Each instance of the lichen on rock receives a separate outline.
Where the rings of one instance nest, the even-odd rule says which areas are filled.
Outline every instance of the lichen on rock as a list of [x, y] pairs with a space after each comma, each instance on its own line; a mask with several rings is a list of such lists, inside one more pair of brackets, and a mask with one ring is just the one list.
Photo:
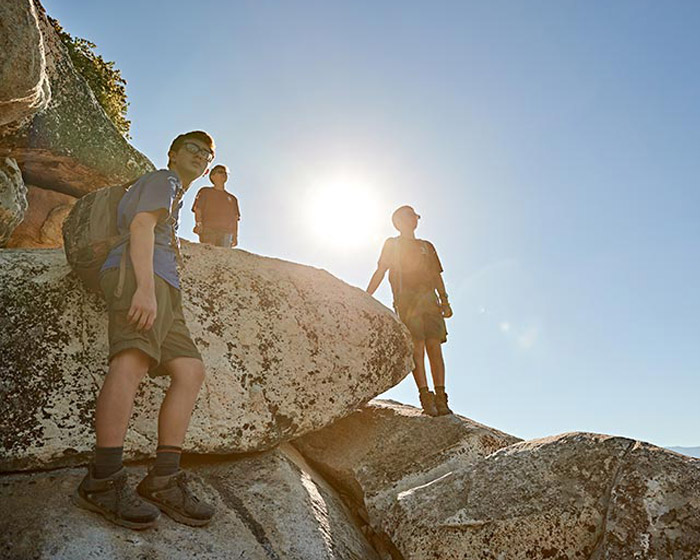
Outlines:
[[28, 207], [27, 196], [27, 189], [23, 181], [20, 169], [15, 161], [10, 158], [0, 158], [0, 247], [4, 247], [15, 229], [23, 220]]
[[[183, 307], [190, 331], [204, 359], [208, 375], [199, 397], [185, 444], [188, 450], [203, 453], [229, 453], [267, 449], [338, 419], [399, 382], [413, 368], [410, 335], [393, 313], [358, 288], [351, 287], [322, 270], [233, 250], [183, 242]], [[107, 320], [104, 303], [97, 295], [87, 294], [68, 268], [61, 250], [9, 250], [0, 251], [0, 345], [4, 354], [0, 366], [0, 443], [4, 451], [0, 460], [0, 471], [84, 463], [93, 447], [92, 418], [96, 396], [107, 368]], [[126, 442], [127, 458], [149, 455], [156, 446], [156, 419], [168, 379], [161, 378], [144, 383], [139, 393]]]
[[[10, 156], [17, 161], [28, 183], [74, 196], [80, 196], [103, 186], [123, 184], [155, 168], [150, 160], [128, 143], [107, 116], [82, 76], [76, 71], [64, 46], [41, 5], [36, 1], [31, 3], [29, 8], [34, 18], [34, 24], [27, 16], [15, 32], [24, 37], [31, 37], [26, 47], [27, 55], [45, 61], [44, 67], [39, 64], [52, 92], [50, 102], [33, 107], [28, 121], [14, 122], [12, 131], [0, 136], [0, 156]], [[3, 10], [7, 9], [6, 5], [18, 5], [23, 2], [3, 3]], [[13, 79], [18, 80], [24, 75], [18, 72]], [[0, 20], [8, 15], [0, 11]]]

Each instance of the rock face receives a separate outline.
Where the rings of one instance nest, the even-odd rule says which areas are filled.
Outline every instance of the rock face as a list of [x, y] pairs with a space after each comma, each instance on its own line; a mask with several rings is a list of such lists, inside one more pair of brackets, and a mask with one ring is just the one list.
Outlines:
[[[39, 3], [30, 4], [24, 0], [12, 0], [3, 4], [0, 13], [3, 27], [11, 31], [8, 41], [15, 37], [22, 39], [10, 49], [11, 57], [2, 67], [0, 96], [0, 121], [10, 122], [13, 132], [4, 134], [0, 139], [0, 156], [10, 156], [18, 162], [27, 183], [78, 197], [103, 186], [121, 184], [153, 169], [152, 163], [142, 154], [130, 146], [117, 130], [98, 103], [86, 82], [76, 71], [60, 39]], [[42, 108], [47, 96], [47, 79], [52, 93], [49, 104], [33, 116], [28, 124], [19, 127], [16, 121]], [[17, 95], [25, 100], [19, 107], [13, 102], [11, 109], [4, 106]]]
[[0, 3], [0, 85], [0, 136], [20, 127], [37, 112], [45, 108], [50, 99], [50, 88], [47, 74], [43, 40], [36, 11], [32, 0], [11, 0]]
[[423, 415], [419, 409], [390, 401], [374, 400], [362, 409], [328, 427], [295, 440], [294, 444], [311, 464], [339, 489], [357, 515], [367, 522], [367, 532], [372, 533], [374, 546], [383, 553], [383, 558], [414, 558], [409, 547], [401, 552], [393, 544], [393, 528], [385, 524], [385, 517], [396, 505], [398, 495], [430, 484], [444, 476], [469, 466], [499, 449], [520, 441], [515, 437], [455, 415], [433, 418]]
[[685, 558], [697, 560], [700, 556], [700, 459], [690, 458], [644, 443], [636, 442], [629, 450], [617, 475], [616, 483], [611, 490], [607, 516], [604, 521], [605, 530], [598, 544], [599, 558], [621, 559], [626, 558]]
[[[324, 271], [234, 250], [184, 243], [183, 297], [185, 314], [191, 333], [203, 356], [208, 376], [198, 400], [185, 444], [187, 450], [200, 453], [226, 453], [269, 449], [282, 442], [329, 424], [399, 382], [412, 368], [410, 334], [390, 311], [360, 289], [350, 287]], [[0, 471], [84, 463], [93, 445], [92, 420], [95, 400], [106, 369], [107, 343], [105, 306], [96, 295], [87, 295], [69, 270], [61, 250], [7, 250], [0, 251], [0, 345], [3, 357], [0, 364]], [[168, 379], [163, 378], [143, 382], [125, 444], [128, 458], [150, 454], [156, 445], [156, 417]]]
[[[411, 558], [472, 558], [495, 559], [502, 557], [517, 559], [542, 558], [585, 558], [619, 560], [634, 558], [696, 558], [700, 550], [700, 463], [649, 445], [621, 438], [577, 433], [515, 445], [498, 452], [462, 472], [454, 472], [426, 487], [414, 489], [399, 496], [394, 510], [384, 518], [385, 526], [393, 528], [394, 543], [403, 551], [413, 551]], [[645, 457], [647, 465], [639, 465], [634, 457]]]
[[364, 501], [365, 516], [375, 533], [384, 537], [383, 558], [420, 560], [585, 559], [599, 560], [660, 559], [700, 559], [700, 462], [651, 445], [624, 438], [584, 433], [567, 434], [528, 442], [512, 443], [516, 439], [459, 417], [426, 418], [410, 414], [410, 407], [373, 400], [365, 409], [315, 433], [308, 434], [293, 443], [312, 464], [341, 490], [353, 508]]
[[62, 231], [62, 223], [77, 199], [73, 197], [54, 191], [42, 189], [31, 185], [27, 187], [26, 199], [28, 204], [28, 209], [19, 225], [15, 228], [6, 244], [7, 248], [57, 248], [63, 246]]
[[0, 158], [0, 247], [5, 246], [12, 233], [17, 226], [23, 219], [28, 206], [27, 199], [27, 190], [24, 184], [20, 170], [15, 161], [10, 158]]
[[[262, 560], [377, 560], [377, 555], [369, 545], [335, 491], [314, 473], [293, 450], [283, 447], [260, 455], [189, 467], [200, 480], [196, 487], [201, 496], [218, 508], [215, 517], [206, 528], [195, 529], [176, 523], [164, 514], [154, 529], [138, 532], [116, 527], [98, 515], [74, 507], [69, 498], [84, 474], [84, 469], [67, 469], [48, 473], [7, 475], [0, 477], [0, 554], [1, 558], [69, 559], [125, 559], [147, 558], [152, 560], [229, 559]], [[129, 469], [134, 485], [146, 472], [142, 466]]]

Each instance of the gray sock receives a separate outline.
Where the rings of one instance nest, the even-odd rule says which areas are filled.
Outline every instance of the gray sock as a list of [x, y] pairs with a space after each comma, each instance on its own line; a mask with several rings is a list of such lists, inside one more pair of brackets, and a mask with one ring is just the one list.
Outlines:
[[181, 447], [161, 445], [157, 449], [156, 458], [154, 466], [154, 474], [157, 476], [165, 476], [175, 474], [179, 469], [181, 454]]
[[99, 479], [106, 478], [120, 470], [123, 466], [123, 447], [95, 447], [94, 468], [94, 476]]

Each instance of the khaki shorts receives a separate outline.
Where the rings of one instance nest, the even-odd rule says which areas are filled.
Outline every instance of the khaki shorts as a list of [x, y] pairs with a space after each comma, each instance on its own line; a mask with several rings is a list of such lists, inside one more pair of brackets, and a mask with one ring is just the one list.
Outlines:
[[192, 340], [184, 319], [181, 301], [181, 292], [155, 274], [155, 292], [157, 304], [157, 313], [155, 321], [151, 329], [147, 331], [139, 331], [127, 320], [127, 316], [136, 285], [133, 269], [127, 267], [124, 286], [121, 297], [117, 298], [113, 295], [118, 282], [119, 270], [115, 268], [106, 271], [101, 275], [100, 284], [107, 303], [109, 315], [109, 360], [126, 349], [139, 349], [151, 358], [151, 367], [149, 373], [152, 377], [169, 374], [162, 366], [174, 358], [187, 357], [201, 360], [201, 356]]
[[437, 339], [442, 343], [447, 342], [447, 332], [446, 325], [439, 306], [436, 293], [428, 291], [419, 292], [403, 292], [399, 294], [394, 304], [396, 310], [400, 318], [409, 330], [413, 338], [417, 340]]

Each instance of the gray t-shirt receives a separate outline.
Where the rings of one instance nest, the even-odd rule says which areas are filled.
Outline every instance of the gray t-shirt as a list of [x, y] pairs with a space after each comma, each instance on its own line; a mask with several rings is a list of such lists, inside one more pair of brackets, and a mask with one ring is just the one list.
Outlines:
[[[176, 208], [172, 208], [173, 202], [182, 189], [182, 183], [175, 172], [164, 169], [146, 174], [138, 180], [127, 190], [118, 207], [118, 229], [120, 234], [127, 234], [133, 219], [139, 212], [150, 212], [165, 209], [168, 214], [160, 219], [155, 228], [155, 238], [153, 262], [154, 273], [176, 288], [180, 287], [177, 269], [176, 254], [172, 244], [174, 240], [177, 244], [177, 236], [172, 234], [173, 223], [176, 233], [178, 225], [179, 212], [182, 205], [181, 196]], [[113, 248], [102, 267], [101, 272], [111, 268], [118, 268], [126, 242]], [[127, 266], [132, 267], [131, 259], [127, 258]]]

